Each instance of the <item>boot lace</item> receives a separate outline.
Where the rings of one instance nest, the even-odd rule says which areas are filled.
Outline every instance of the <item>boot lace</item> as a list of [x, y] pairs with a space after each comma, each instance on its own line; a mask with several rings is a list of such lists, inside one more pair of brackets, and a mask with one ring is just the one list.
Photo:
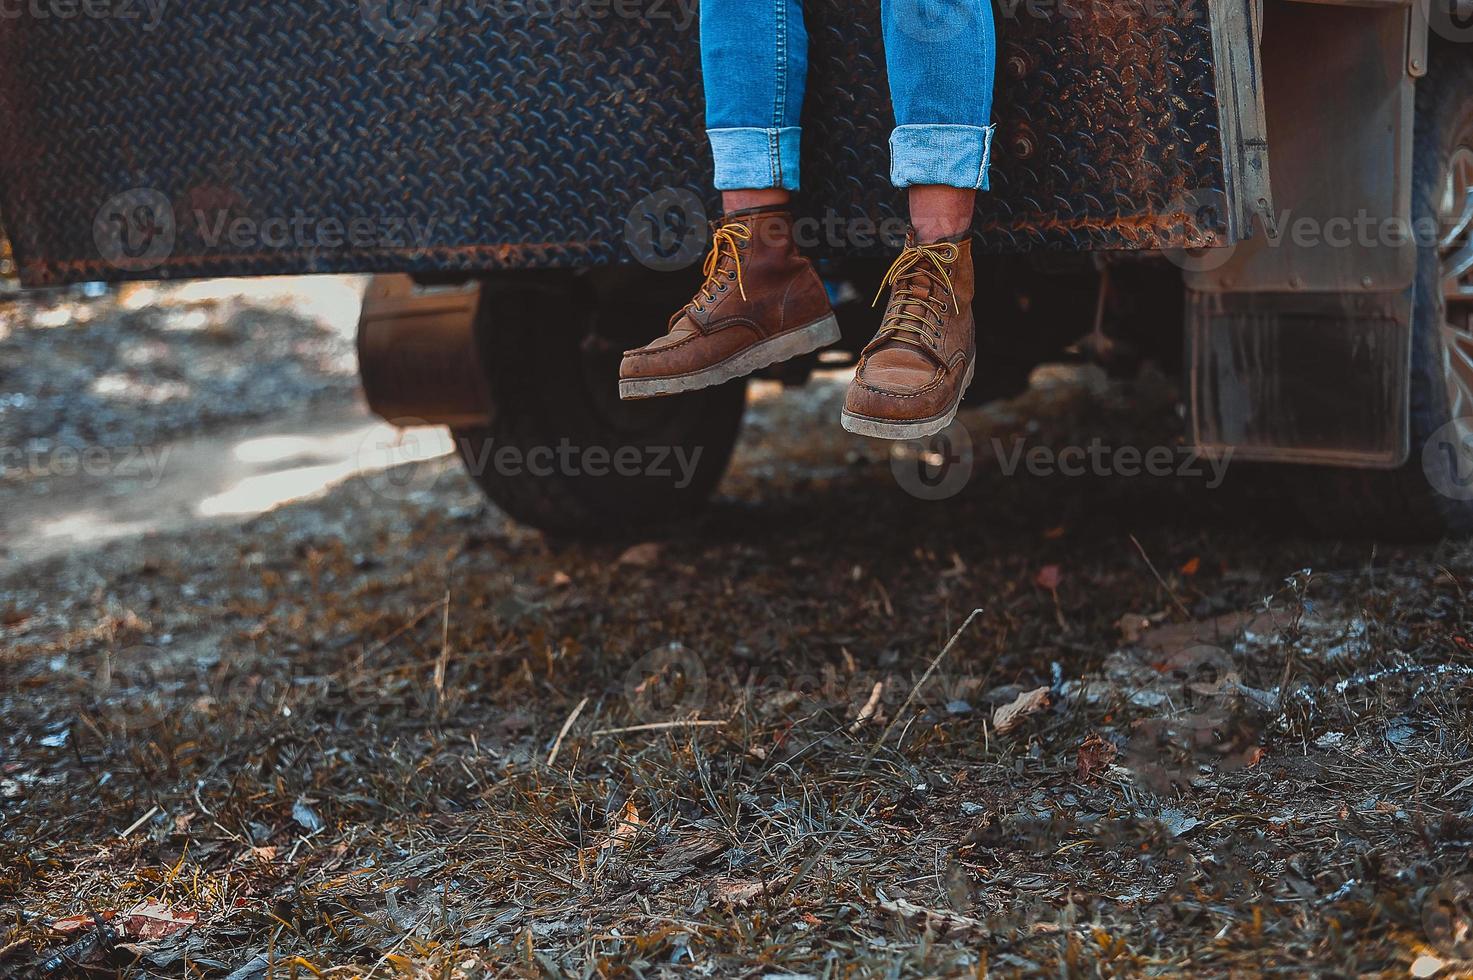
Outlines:
[[[907, 245], [896, 259], [884, 277], [872, 305], [876, 305], [887, 286], [893, 287], [890, 305], [880, 331], [874, 340], [891, 339], [934, 352], [940, 345], [942, 320], [949, 309], [945, 301], [928, 290], [926, 295], [916, 295], [915, 286], [934, 281], [943, 283], [951, 300], [950, 310], [959, 310], [959, 305], [952, 280], [951, 265], [959, 254], [959, 247], [950, 241], [924, 244]], [[920, 338], [921, 344], [899, 334], [912, 334]]]
[[[726, 290], [723, 281], [735, 281], [742, 299], [746, 301], [742, 272], [741, 251], [742, 243], [751, 240], [752, 234], [749, 226], [736, 222], [730, 222], [713, 231], [712, 245], [703, 265], [703, 275], [707, 278], [699, 290], [694, 304], [697, 312], [703, 312], [705, 306], [714, 303], [717, 292]], [[722, 258], [729, 256], [732, 261], [732, 270], [723, 274]]]

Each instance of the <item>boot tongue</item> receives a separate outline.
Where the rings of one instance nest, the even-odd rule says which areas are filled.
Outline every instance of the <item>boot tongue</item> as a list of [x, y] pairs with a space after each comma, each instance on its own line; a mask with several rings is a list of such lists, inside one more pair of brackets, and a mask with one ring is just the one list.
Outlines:
[[[871, 369], [882, 370], [889, 368], [911, 371], [924, 371], [928, 378], [934, 371], [936, 358], [918, 346], [925, 342], [917, 335], [902, 330], [879, 342], [865, 357]], [[930, 298], [937, 287], [931, 276], [917, 269], [906, 274], [894, 288], [904, 288], [910, 296], [894, 302], [888, 307], [881, 327], [882, 331], [896, 313], [907, 310], [921, 316], [928, 316], [930, 311], [924, 304], [916, 301]]]

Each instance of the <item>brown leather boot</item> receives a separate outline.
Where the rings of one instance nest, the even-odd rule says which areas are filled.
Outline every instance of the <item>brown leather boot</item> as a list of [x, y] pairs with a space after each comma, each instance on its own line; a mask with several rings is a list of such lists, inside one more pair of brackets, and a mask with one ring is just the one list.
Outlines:
[[828, 345], [839, 339], [839, 330], [825, 288], [809, 261], [797, 251], [792, 238], [792, 219], [785, 209], [760, 208], [729, 213], [713, 225], [713, 244], [703, 269], [707, 279], [694, 298], [671, 318], [668, 334], [641, 348], [625, 352], [620, 368], [619, 394], [622, 399], [637, 399], [677, 393], [720, 384], [768, 366]]
[[976, 355], [972, 306], [975, 283], [970, 236], [917, 245], [913, 232], [879, 288], [893, 287], [880, 330], [862, 353], [847, 394], [841, 422], [848, 431], [881, 439], [917, 439], [943, 430], [953, 420], [963, 394], [972, 379]]

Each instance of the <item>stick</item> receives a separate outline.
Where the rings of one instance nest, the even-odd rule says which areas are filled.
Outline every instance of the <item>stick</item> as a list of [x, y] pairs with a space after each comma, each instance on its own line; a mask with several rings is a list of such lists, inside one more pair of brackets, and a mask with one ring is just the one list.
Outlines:
[[596, 730], [590, 734], [596, 736], [619, 734], [642, 731], [668, 729], [682, 727], [709, 726], [723, 726], [727, 724], [727, 720], [680, 720], [645, 724], [616, 728]]
[[[866, 755], [860, 767], [861, 773], [868, 767], [917, 694], [974, 620], [984, 611], [977, 607], [955, 632], [933, 660], [927, 670], [911, 691], [888, 725]], [[837, 830], [826, 838], [819, 851], [806, 861], [789, 881], [779, 898], [784, 900], [847, 829], [854, 819], [857, 811], [850, 810]]]
[[579, 703], [565, 721], [556, 739], [547, 759], [547, 765], [550, 766], [554, 763], [566, 735], [590, 699], [585, 696]]
[[1190, 621], [1193, 617], [1159, 573], [1134, 535], [1129, 536], [1148, 568], [1179, 611]]
[[443, 707], [444, 684], [448, 668], [449, 652], [448, 633], [450, 618], [450, 605], [451, 593], [448, 585], [443, 602], [444, 606], [444, 613], [442, 625], [442, 645], [433, 676], [437, 708]]
[[161, 811], [159, 805], [154, 805], [151, 809], [121, 833], [121, 838], [125, 839], [131, 835], [156, 814]]

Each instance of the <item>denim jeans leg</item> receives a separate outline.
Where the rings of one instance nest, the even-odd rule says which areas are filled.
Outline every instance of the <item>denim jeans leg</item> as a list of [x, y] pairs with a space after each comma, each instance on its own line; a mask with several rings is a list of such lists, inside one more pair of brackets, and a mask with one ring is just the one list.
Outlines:
[[799, 186], [800, 119], [807, 71], [808, 41], [800, 0], [703, 0], [700, 6], [700, 31], [707, 130], [715, 166], [715, 185], [718, 190], [781, 188], [795, 191]]
[[887, 66], [897, 126], [891, 136], [891, 177], [893, 185], [936, 184], [971, 189], [987, 189], [992, 136], [991, 111], [997, 47], [990, 0], [881, 0]]

